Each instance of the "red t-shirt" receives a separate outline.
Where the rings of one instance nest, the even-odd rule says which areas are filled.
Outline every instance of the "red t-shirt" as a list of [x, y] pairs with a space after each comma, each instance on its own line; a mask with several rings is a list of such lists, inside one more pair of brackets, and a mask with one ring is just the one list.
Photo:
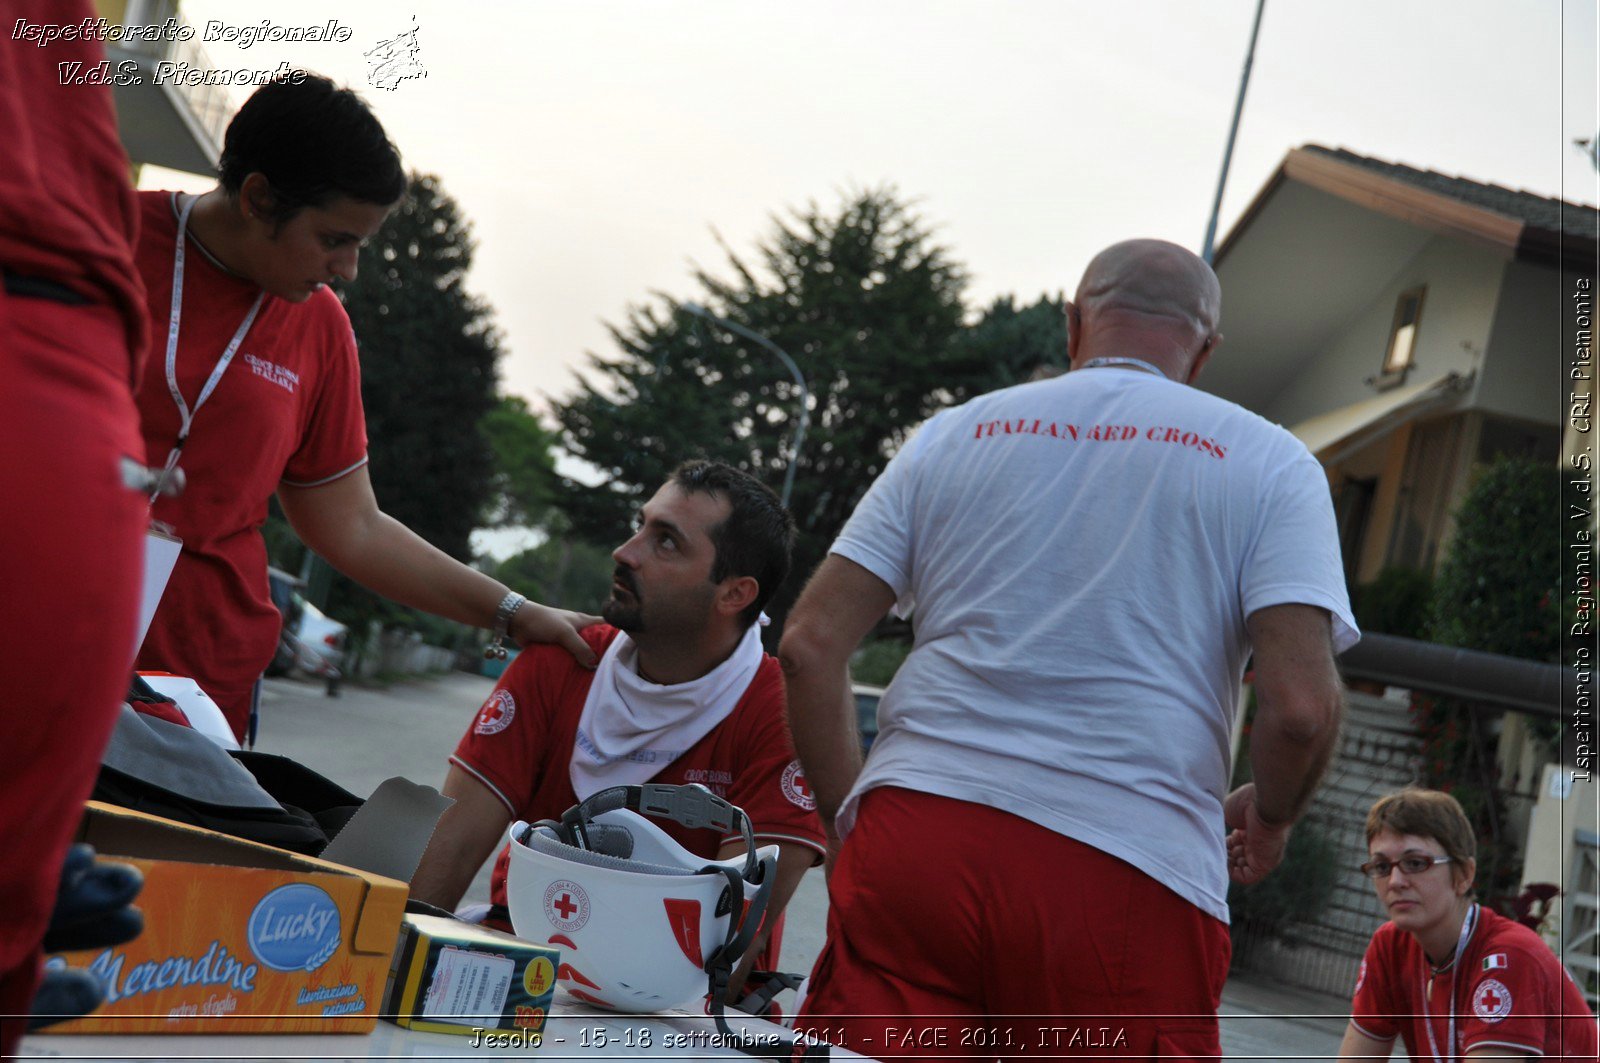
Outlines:
[[1432, 976], [1432, 992], [1428, 993], [1431, 968], [1416, 937], [1387, 922], [1374, 934], [1361, 967], [1352, 1004], [1352, 1025], [1371, 1038], [1388, 1041], [1400, 1034], [1414, 1063], [1434, 1060], [1427, 1027], [1430, 1022], [1440, 1057], [1450, 1055], [1448, 1032], [1453, 1010], [1457, 1058], [1480, 1046], [1515, 1049], [1551, 1058], [1596, 1059], [1597, 1023], [1581, 993], [1548, 945], [1528, 927], [1482, 908], [1479, 922], [1454, 971]]
[[[349, 319], [337, 297], [325, 287], [301, 305], [268, 296], [220, 383], [197, 412], [193, 404], [261, 289], [222, 271], [190, 237], [187, 248], [176, 372], [179, 389], [195, 417], [180, 463], [188, 482], [182, 496], [157, 500], [151, 517], [170, 525], [184, 545], [138, 658], [138, 667], [192, 676], [223, 710], [238, 736], [244, 734], [253, 684], [273, 657], [282, 620], [269, 595], [266, 548], [259, 531], [268, 514], [268, 501], [281, 482], [305, 487], [338, 479], [366, 462], [366, 438], [357, 350]], [[177, 221], [173, 192], [144, 192], [138, 257], [151, 311], [151, 344], [137, 397], [148, 464], [162, 466], [179, 432], [182, 417], [168, 390], [165, 362]]]
[[138, 231], [138, 207], [133, 194], [128, 160], [119, 140], [109, 85], [94, 84], [93, 68], [105, 57], [99, 40], [55, 40], [46, 48], [25, 36], [65, 24], [76, 25], [93, 13], [89, 3], [54, 0], [17, 0], [7, 4], [4, 32], [0, 34], [0, 139], [5, 163], [0, 166], [0, 266], [20, 274], [55, 281], [99, 302], [115, 306], [125, 322], [127, 346], [85, 353], [103, 356], [119, 378], [133, 384], [139, 355], [146, 343], [145, 304], [132, 250]]
[[[595, 672], [581, 668], [563, 648], [532, 645], [517, 657], [480, 710], [450, 760], [495, 792], [516, 820], [556, 819], [578, 802], [569, 774], [578, 723]], [[748, 814], [758, 842], [796, 843], [825, 853], [824, 835], [786, 730], [782, 674], [776, 659], [767, 656], [729, 717], [649, 781], [666, 784], [700, 783]], [[741, 840], [742, 834], [721, 835], [709, 829], [690, 830], [669, 820], [652, 821], [694, 854], [713, 859], [724, 842]], [[491, 902], [505, 905], [505, 878], [510, 849], [502, 848], [491, 881]], [[597, 654], [603, 654], [618, 632], [607, 625], [594, 625], [582, 633]]]

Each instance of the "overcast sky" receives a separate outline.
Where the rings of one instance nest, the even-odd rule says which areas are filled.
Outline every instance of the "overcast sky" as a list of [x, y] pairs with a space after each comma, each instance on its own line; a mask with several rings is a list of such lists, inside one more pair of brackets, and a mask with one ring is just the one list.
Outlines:
[[[472, 221], [480, 247], [469, 285], [492, 303], [505, 338], [503, 388], [535, 403], [568, 394], [585, 351], [613, 352], [603, 326], [656, 290], [691, 298], [690, 261], [719, 266], [712, 227], [742, 251], [768, 230], [768, 216], [814, 199], [831, 206], [840, 190], [891, 183], [913, 199], [973, 277], [968, 304], [1071, 288], [1088, 259], [1105, 244], [1131, 236], [1158, 236], [1200, 249], [1255, 11], [1253, 0], [1127, 0], [1114, 4], [1081, 0], [551, 0], [511, 3], [273, 3], [191, 0], [182, 9], [192, 25], [323, 24], [331, 10], [351, 33], [348, 43], [202, 44], [217, 68], [270, 69], [286, 59], [362, 90], [411, 167], [438, 174]], [[1220, 238], [1292, 147], [1309, 142], [1594, 204], [1596, 172], [1571, 139], [1597, 133], [1596, 20], [1593, 0], [1268, 0], [1223, 210]], [[385, 90], [371, 85], [365, 51], [415, 26], [424, 77]], [[146, 170], [145, 187], [209, 187], [166, 171]]]

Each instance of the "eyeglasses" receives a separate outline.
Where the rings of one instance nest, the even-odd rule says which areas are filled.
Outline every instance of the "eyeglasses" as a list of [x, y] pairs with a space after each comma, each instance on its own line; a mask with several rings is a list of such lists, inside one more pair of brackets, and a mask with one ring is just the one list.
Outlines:
[[1396, 866], [1408, 876], [1420, 875], [1436, 865], [1451, 862], [1452, 858], [1448, 856], [1437, 857], [1415, 854], [1403, 855], [1397, 862], [1392, 862], [1385, 858], [1375, 858], [1361, 865], [1360, 870], [1369, 877], [1375, 879], [1384, 879], [1389, 877]]

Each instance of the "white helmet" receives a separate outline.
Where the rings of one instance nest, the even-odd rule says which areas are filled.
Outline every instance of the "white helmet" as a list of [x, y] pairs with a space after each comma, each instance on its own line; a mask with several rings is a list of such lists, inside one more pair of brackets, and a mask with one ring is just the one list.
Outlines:
[[[518, 936], [559, 946], [563, 951], [558, 975], [571, 995], [600, 1007], [627, 1012], [654, 1012], [693, 1004], [709, 993], [719, 1002], [729, 974], [760, 926], [775, 875], [777, 847], [755, 848], [752, 828], [744, 812], [700, 786], [642, 785], [604, 789], [565, 813], [561, 820], [511, 826], [507, 897], [512, 922]], [[746, 854], [727, 861], [706, 860], [689, 852], [644, 816], [670, 819], [692, 829], [708, 827], [727, 833], [737, 827], [744, 835]]]

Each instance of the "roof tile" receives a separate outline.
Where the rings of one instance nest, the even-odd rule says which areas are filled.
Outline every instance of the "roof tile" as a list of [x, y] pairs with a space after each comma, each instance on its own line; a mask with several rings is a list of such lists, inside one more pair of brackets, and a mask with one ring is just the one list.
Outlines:
[[1373, 171], [1407, 184], [1521, 220], [1528, 226], [1572, 237], [1594, 241], [1600, 236], [1600, 211], [1593, 207], [1444, 174], [1360, 155], [1343, 148], [1333, 149], [1314, 144], [1306, 144], [1303, 149]]

